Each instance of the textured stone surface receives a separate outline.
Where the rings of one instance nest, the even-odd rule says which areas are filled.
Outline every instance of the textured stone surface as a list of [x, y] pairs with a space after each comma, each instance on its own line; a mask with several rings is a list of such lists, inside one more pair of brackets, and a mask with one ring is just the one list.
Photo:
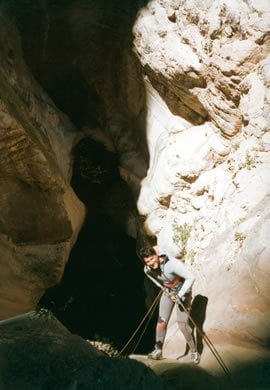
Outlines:
[[[114, 13], [95, 3], [76, 0], [60, 10], [56, 8], [43, 20], [45, 33], [35, 47], [30, 45], [31, 30], [21, 32], [24, 52], [32, 71], [48, 88], [63, 76], [62, 86], [68, 82], [75, 69], [82, 83], [95, 91], [101, 108], [98, 112], [99, 126], [87, 123], [85, 131], [119, 155], [121, 175], [139, 196], [138, 207], [149, 233], [158, 237], [159, 244], [170, 254], [178, 255], [192, 267], [197, 276], [194, 293], [209, 297], [205, 327], [215, 341], [256, 346], [269, 343], [269, 203], [269, 153], [270, 149], [269, 124], [269, 87], [270, 73], [269, 50], [269, 1], [199, 0], [150, 0], [136, 16], [137, 8], [126, 14], [129, 8], [113, 7]], [[3, 39], [1, 43], [1, 86], [4, 92], [1, 96], [2, 148], [1, 170], [5, 189], [0, 198], [3, 205], [1, 215], [3, 277], [10, 281], [0, 295], [3, 302], [9, 301], [10, 312], [29, 307], [43, 289], [52, 284], [60, 277], [83, 210], [68, 186], [69, 154], [74, 135], [72, 126], [40, 89], [23, 63], [19, 43], [15, 32], [1, 24]], [[125, 33], [133, 28], [134, 39]], [[86, 111], [90, 111], [95, 102], [91, 101]], [[149, 148], [149, 169], [146, 173]]]
[[[256, 69], [266, 56], [269, 49], [269, 44], [267, 40], [267, 32], [269, 28], [269, 18], [267, 24], [267, 11], [261, 11], [262, 15], [242, 1], [236, 3], [232, 1], [183, 1], [175, 3], [171, 1], [152, 1], [140, 13], [134, 28], [135, 39], [134, 43], [137, 54], [152, 85], [159, 93], [170, 109], [172, 113], [180, 116], [195, 124], [201, 123], [209, 118], [224, 136], [229, 137], [239, 133], [243, 125], [242, 120], [242, 111], [239, 107], [242, 91], [242, 83], [249, 73]], [[170, 16], [172, 12], [175, 16], [172, 23]]]
[[140, 11], [134, 29], [134, 38], [135, 51], [143, 66], [146, 82], [148, 107], [147, 132], [150, 155], [150, 164], [147, 176], [143, 181], [138, 202], [138, 211], [146, 217], [145, 227], [150, 234], [157, 236], [160, 246], [170, 254], [178, 256], [192, 267], [197, 276], [193, 293], [209, 297], [205, 327], [216, 343], [228, 342], [249, 345], [268, 345], [270, 336], [269, 329], [270, 308], [269, 293], [269, 275], [270, 253], [268, 236], [270, 232], [269, 218], [270, 204], [269, 148], [270, 112], [269, 87], [269, 2], [199, 1], [184, 0], [179, 2], [157, 0], [151, 2]]
[[[96, 140], [103, 142], [109, 150], [118, 154], [122, 175], [137, 196], [141, 178], [145, 175], [147, 168], [147, 146], [145, 140], [145, 89], [142, 77], [140, 63], [132, 51], [132, 28], [139, 5], [148, 2], [144, 0], [113, 1], [105, 4], [102, 0], [87, 1], [83, 0], [75, 0], [64, 2], [53, 1], [49, 2], [37, 2], [26, 12], [23, 4], [10, 6], [11, 12], [15, 17], [20, 31], [25, 58], [33, 74], [54, 101], [73, 121], [79, 128]], [[36, 33], [36, 43], [32, 42], [32, 34]], [[39, 26], [35, 29], [37, 22]]]
[[1, 36], [0, 47], [1, 58], [0, 79], [1, 88], [0, 105], [0, 169], [1, 173], [0, 188], [0, 207], [1, 211], [0, 226], [1, 279], [0, 286], [0, 319], [32, 309], [46, 288], [60, 280], [71, 248], [75, 241], [84, 217], [84, 208], [69, 185], [71, 171], [70, 162], [70, 153], [75, 135], [74, 128], [68, 120], [54, 105], [50, 99], [37, 84], [24, 63], [18, 33], [6, 19], [1, 17], [0, 32]]
[[2, 390], [42, 389], [47, 388], [58, 390], [95, 389], [134, 389], [138, 388], [146, 390], [150, 389], [157, 390], [163, 388], [155, 374], [148, 368], [142, 364], [129, 359], [119, 358], [110, 358], [80, 337], [72, 334], [50, 314], [40, 312], [35, 314], [33, 312], [4, 321], [0, 321], [1, 334], [0, 339], [0, 385]]

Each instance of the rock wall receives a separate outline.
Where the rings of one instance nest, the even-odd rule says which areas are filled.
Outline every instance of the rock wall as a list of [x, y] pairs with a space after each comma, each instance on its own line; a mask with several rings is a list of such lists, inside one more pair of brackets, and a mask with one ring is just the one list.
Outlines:
[[[33, 26], [24, 19], [17, 18], [23, 49], [22, 53], [19, 36], [5, 17], [1, 23], [1, 68], [0, 72], [1, 92], [1, 220], [1, 279], [1, 314], [3, 318], [32, 308], [43, 291], [61, 277], [67, 257], [83, 220], [84, 209], [69, 186], [70, 172], [70, 152], [76, 135], [74, 127], [39, 86], [36, 80], [53, 95], [72, 79], [81, 81], [86, 98], [95, 95], [83, 108], [88, 112], [97, 110], [95, 119], [97, 126], [90, 120], [83, 130], [120, 156], [120, 173], [133, 189], [134, 196], [138, 195], [138, 208], [149, 234], [157, 237], [160, 245], [170, 254], [177, 255], [189, 264], [197, 275], [194, 293], [205, 295], [209, 299], [206, 324], [213, 337], [232, 342], [269, 342], [269, 288], [267, 282], [269, 271], [269, 180], [268, 176], [270, 143], [269, 128], [269, 89], [270, 71], [269, 48], [269, 3], [263, 0], [236, 1], [230, 0], [188, 0], [182, 1], [162, 0], [127, 2], [123, 5], [116, 1], [106, 8], [102, 1], [90, 2], [75, 0], [59, 6], [53, 2], [37, 2], [33, 19], [42, 14], [37, 44], [32, 44]], [[63, 105], [64, 93], [52, 96], [68, 111], [69, 107]], [[24, 65], [23, 55], [32, 71]], [[86, 101], [78, 99], [77, 108]], [[137, 226], [130, 231], [136, 234]], [[17, 3], [10, 1], [17, 10]]]
[[[24, 0], [20, 0], [19, 4], [13, 0], [7, 3], [20, 31], [25, 58], [34, 76], [54, 101], [57, 106], [69, 116], [77, 128], [103, 144], [111, 151], [117, 154], [120, 160], [121, 172], [137, 197], [141, 179], [145, 176], [147, 168], [147, 147], [145, 137], [145, 90], [140, 63], [132, 51], [132, 28], [138, 9], [148, 0], [134, 0], [105, 2], [101, 0], [74, 0], [63, 2], [53, 0], [49, 2], [39, 0], [25, 11]], [[34, 33], [36, 37], [36, 42], [31, 41]]]
[[[0, 11], [2, 23], [0, 39], [1, 61], [1, 135], [1, 169], [3, 190], [0, 196], [1, 218], [0, 223], [3, 278], [1, 312], [2, 318], [32, 309], [45, 290], [60, 280], [72, 246], [76, 239], [85, 214], [84, 206], [79, 202], [69, 184], [72, 164], [71, 149], [85, 135], [105, 144], [106, 148], [119, 156], [121, 173], [132, 189], [135, 198], [138, 194], [140, 182], [146, 172], [147, 150], [144, 133], [145, 101], [144, 85], [140, 73], [140, 64], [131, 51], [132, 41], [132, 26], [138, 7], [138, 1], [112, 2], [108, 5], [101, 0], [96, 0], [90, 3], [84, 0], [61, 2], [38, 1], [30, 5], [28, 1], [2, 1]], [[136, 215], [130, 214], [130, 220], [126, 221], [127, 230], [134, 238], [138, 230]], [[74, 123], [65, 116], [64, 111]]]
[[69, 184], [71, 172], [71, 160], [70, 153], [76, 133], [71, 123], [57, 108], [35, 81], [24, 62], [18, 33], [5, 16], [0, 15], [0, 56], [1, 60], [0, 73], [1, 94], [0, 99], [0, 170], [1, 174], [0, 187], [0, 208], [1, 212], [0, 227], [0, 319], [24, 312], [33, 308], [46, 289], [60, 280], [71, 248], [75, 241], [84, 217], [84, 207], [74, 193]]
[[270, 180], [269, 176], [270, 126], [269, 118], [270, 108], [269, 84], [270, 78], [269, 36], [270, 18], [270, 7], [268, 1], [202, 1], [198, 0], [172, 1], [154, 0], [141, 10], [134, 26], [134, 49], [142, 65], [147, 93], [147, 135], [150, 154], [150, 163], [147, 175], [142, 183], [138, 204], [139, 212], [146, 217], [145, 225], [149, 234], [157, 236], [159, 245], [170, 254], [179, 257], [192, 267], [197, 276], [194, 293], [206, 296], [208, 300], [206, 328], [215, 341], [251, 344], [269, 344], [269, 317], [270, 305], [269, 296], [270, 250], [268, 237], [270, 232]]

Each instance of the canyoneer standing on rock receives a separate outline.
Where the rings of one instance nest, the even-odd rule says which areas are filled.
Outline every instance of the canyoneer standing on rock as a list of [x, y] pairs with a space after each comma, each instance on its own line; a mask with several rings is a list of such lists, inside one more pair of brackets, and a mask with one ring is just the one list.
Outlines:
[[165, 254], [159, 253], [158, 246], [142, 248], [140, 254], [145, 264], [144, 271], [148, 278], [159, 287], [163, 290], [159, 305], [159, 315], [156, 330], [156, 341], [155, 348], [148, 356], [148, 358], [156, 360], [162, 359], [162, 349], [167, 329], [168, 322], [175, 304], [176, 304], [176, 313], [178, 326], [183, 334], [190, 349], [191, 361], [197, 365], [200, 361], [200, 356], [198, 352], [192, 335], [192, 331], [189, 325], [188, 315], [177, 301], [181, 299], [181, 302], [188, 311], [190, 310], [192, 297], [191, 289], [195, 279], [193, 274], [184, 263], [175, 258], [168, 258]]

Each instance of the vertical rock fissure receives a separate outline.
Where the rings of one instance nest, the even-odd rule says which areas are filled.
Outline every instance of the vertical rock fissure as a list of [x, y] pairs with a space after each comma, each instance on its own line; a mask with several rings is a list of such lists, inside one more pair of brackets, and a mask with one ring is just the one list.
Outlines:
[[[134, 223], [134, 218], [138, 218], [132, 193], [119, 174], [117, 156], [108, 151], [100, 144], [89, 138], [85, 138], [78, 143], [74, 149], [74, 156], [73, 177], [71, 183], [77, 195], [87, 208], [87, 217], [72, 252], [63, 277], [61, 283], [47, 292], [40, 303], [41, 306], [52, 310], [61, 321], [73, 332], [91, 340], [108, 340], [113, 343], [119, 348], [123, 346], [143, 316], [145, 311], [144, 280], [141, 263], [136, 254], [136, 240], [128, 235], [129, 223]], [[151, 341], [151, 329], [148, 329], [149, 340], [145, 337], [138, 350], [143, 350]], [[134, 347], [135, 339], [130, 348]]]

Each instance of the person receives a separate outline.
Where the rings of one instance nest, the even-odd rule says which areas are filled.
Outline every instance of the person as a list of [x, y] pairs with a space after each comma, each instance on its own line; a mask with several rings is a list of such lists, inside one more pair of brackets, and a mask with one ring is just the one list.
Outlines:
[[[162, 359], [162, 349], [167, 329], [167, 325], [174, 306], [179, 298], [188, 312], [191, 307], [192, 294], [191, 289], [195, 279], [193, 274], [184, 263], [175, 258], [169, 258], [164, 254], [158, 254], [158, 246], [153, 247], [142, 248], [140, 254], [145, 264], [144, 269], [145, 274], [154, 283], [163, 290], [159, 305], [159, 312], [158, 321], [156, 327], [156, 341], [154, 350], [148, 356], [148, 358], [156, 360]], [[178, 326], [183, 334], [190, 349], [190, 357], [192, 362], [196, 364], [200, 363], [200, 356], [197, 350], [193, 337], [191, 328], [189, 325], [189, 320], [188, 315], [181, 306], [180, 304], [176, 304], [176, 314]]]

